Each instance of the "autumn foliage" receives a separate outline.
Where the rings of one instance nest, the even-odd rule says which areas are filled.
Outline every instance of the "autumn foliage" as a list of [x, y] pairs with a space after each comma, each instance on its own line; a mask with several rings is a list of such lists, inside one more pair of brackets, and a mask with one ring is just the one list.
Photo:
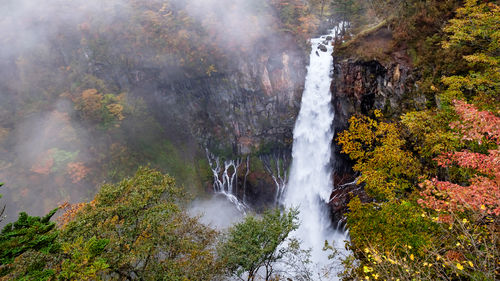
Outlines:
[[[443, 30], [420, 44], [429, 48], [426, 53], [416, 54], [420, 64], [428, 68], [423, 71], [422, 85], [431, 90], [419, 88], [417, 92], [425, 92], [432, 102], [425, 110], [406, 112], [399, 118], [392, 116], [379, 117], [376, 110], [372, 116], [356, 116], [351, 119], [349, 129], [339, 134], [338, 142], [342, 145], [342, 151], [355, 161], [354, 170], [360, 173], [358, 180], [373, 200], [366, 202], [354, 197], [349, 204], [347, 223], [351, 239], [349, 246], [354, 254], [345, 261], [344, 280], [497, 280], [500, 273], [498, 269], [500, 206], [500, 161], [499, 72], [499, 6], [493, 1], [468, 0], [459, 8]], [[428, 43], [443, 47], [437, 52], [445, 55], [441, 59], [431, 52]], [[405, 155], [415, 160], [416, 166], [407, 166], [393, 154], [404, 160]], [[392, 183], [406, 183], [403, 193], [394, 188]], [[388, 191], [398, 196], [382, 196], [375, 191]], [[391, 173], [395, 167], [407, 167], [400, 173]], [[376, 174], [387, 175], [378, 182]], [[439, 1], [445, 4], [457, 5], [452, 1]]]
[[455, 108], [460, 117], [460, 121], [451, 125], [458, 130], [464, 141], [475, 141], [480, 144], [493, 146], [486, 154], [469, 151], [450, 152], [440, 155], [436, 160], [441, 167], [448, 167], [455, 165], [476, 171], [475, 175], [470, 180], [470, 185], [465, 186], [446, 181], [440, 181], [435, 178], [422, 184], [425, 189], [422, 193], [423, 198], [418, 201], [423, 206], [439, 211], [463, 211], [470, 209], [486, 214], [500, 215], [500, 118], [489, 112], [479, 111], [473, 106], [461, 101], [455, 101]]

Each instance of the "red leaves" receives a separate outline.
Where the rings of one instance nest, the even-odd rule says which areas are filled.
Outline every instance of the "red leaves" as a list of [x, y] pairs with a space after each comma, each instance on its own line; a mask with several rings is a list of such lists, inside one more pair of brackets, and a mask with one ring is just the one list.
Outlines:
[[454, 105], [456, 111], [460, 116], [461, 122], [456, 122], [451, 124], [451, 127], [458, 129], [463, 133], [463, 140], [477, 140], [480, 144], [484, 137], [487, 141], [493, 141], [500, 145], [500, 119], [493, 114], [487, 111], [478, 111], [474, 106], [463, 101], [455, 100]]
[[451, 125], [459, 130], [463, 135], [463, 140], [473, 141], [474, 140], [480, 143], [485, 140], [497, 144], [497, 148], [489, 150], [487, 154], [483, 154], [466, 151], [445, 153], [435, 159], [439, 166], [446, 167], [455, 164], [463, 168], [468, 168], [476, 170], [477, 174], [472, 178], [470, 186], [463, 186], [446, 181], [438, 181], [436, 178], [431, 181], [424, 182], [421, 186], [425, 188], [421, 194], [424, 198], [418, 201], [420, 205], [439, 211], [464, 211], [467, 209], [473, 210], [485, 214], [491, 214], [500, 215], [500, 151], [499, 147], [500, 139], [500, 119], [491, 113], [484, 111], [478, 111], [474, 106], [461, 101], [454, 101], [455, 108], [460, 117], [461, 121]]
[[67, 164], [67, 171], [73, 183], [77, 183], [81, 181], [82, 179], [86, 177], [90, 170], [90, 169], [85, 166], [83, 162], [72, 162]]
[[479, 172], [484, 174], [493, 175], [500, 173], [500, 150], [496, 149], [497, 150], [489, 150], [489, 153], [487, 155], [478, 153], [474, 153], [469, 151], [456, 152], [446, 153], [441, 155], [435, 159], [441, 167], [447, 167], [455, 163], [464, 168], [468, 168], [475, 169]]
[[50, 173], [53, 166], [54, 165], [53, 150], [49, 150], [44, 153], [43, 153], [38, 157], [37, 158], [35, 164], [31, 167], [31, 171], [36, 173], [38, 174], [47, 175]]
[[500, 215], [500, 187], [498, 181], [483, 177], [475, 177], [470, 186], [463, 186], [444, 181], [433, 180], [424, 182], [421, 186], [426, 189], [420, 194], [424, 197], [417, 202], [422, 206], [439, 211], [464, 211], [467, 209], [486, 214], [491, 214]]

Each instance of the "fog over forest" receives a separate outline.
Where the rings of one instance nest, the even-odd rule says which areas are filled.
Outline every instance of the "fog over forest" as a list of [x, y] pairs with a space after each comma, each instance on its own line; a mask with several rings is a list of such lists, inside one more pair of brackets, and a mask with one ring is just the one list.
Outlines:
[[190, 280], [305, 281], [410, 280], [491, 281], [500, 279], [500, 7], [497, 0], [107, 0], [0, 0], [0, 280]]

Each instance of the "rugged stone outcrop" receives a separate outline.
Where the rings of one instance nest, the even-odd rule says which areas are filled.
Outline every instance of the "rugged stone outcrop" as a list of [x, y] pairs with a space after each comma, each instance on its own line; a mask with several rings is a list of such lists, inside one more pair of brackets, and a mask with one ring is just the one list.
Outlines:
[[247, 57], [241, 56], [235, 57], [230, 70], [225, 70], [202, 77], [185, 79], [174, 81], [160, 75], [149, 99], [151, 105], [165, 122], [180, 122], [201, 144], [222, 155], [243, 155], [257, 151], [266, 146], [291, 146], [293, 126], [300, 107], [300, 97], [304, 86], [306, 60], [302, 50], [294, 46], [291, 38], [289, 42], [282, 42], [283, 47], [277, 48], [264, 45]]
[[[290, 158], [294, 124], [300, 107], [300, 100], [303, 90], [307, 63], [305, 53], [297, 44], [291, 36], [286, 36], [278, 42], [274, 39], [264, 40], [252, 48], [251, 52], [234, 56], [229, 68], [221, 69], [201, 77], [178, 78], [174, 79], [160, 69], [137, 70], [135, 77], [139, 78], [133, 82], [133, 91], [145, 98], [156, 117], [171, 136], [187, 140], [192, 138], [200, 150], [206, 148], [212, 153], [222, 159], [231, 159], [246, 158], [246, 155], [272, 155], [276, 153], [285, 153]], [[240, 199], [246, 198], [257, 208], [274, 203], [276, 188], [273, 176], [263, 168], [263, 163], [253, 163], [246, 174], [246, 165], [242, 165], [238, 173], [238, 195]]]
[[[345, 59], [336, 57], [334, 65], [333, 80], [331, 87], [332, 93], [332, 102], [335, 112], [334, 126], [336, 139], [339, 133], [347, 128], [349, 118], [355, 114], [369, 114], [375, 109], [381, 110], [385, 115], [396, 116], [406, 109], [423, 107], [426, 99], [415, 95], [416, 83], [418, 76], [409, 64], [395, 63], [384, 65], [377, 61], [365, 61], [354, 59]], [[352, 170], [353, 164], [347, 156], [340, 153], [340, 147], [334, 144], [332, 152], [335, 188], [331, 201], [332, 212], [334, 219], [340, 220], [347, 210], [347, 204], [355, 195], [366, 201], [370, 200], [361, 187], [355, 184], [345, 184], [352, 182], [356, 176]]]

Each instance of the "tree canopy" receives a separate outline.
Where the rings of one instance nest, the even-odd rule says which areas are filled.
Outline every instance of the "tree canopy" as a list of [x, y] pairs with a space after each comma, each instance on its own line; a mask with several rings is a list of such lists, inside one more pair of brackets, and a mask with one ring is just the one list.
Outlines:
[[277, 209], [265, 211], [261, 218], [251, 216], [247, 216], [244, 221], [233, 226], [229, 231], [218, 252], [222, 260], [229, 272], [237, 276], [242, 280], [245, 275], [247, 280], [254, 280], [258, 277], [258, 273], [261, 268], [265, 268], [265, 275], [261, 278], [268, 281], [273, 276], [275, 263], [281, 259], [288, 250], [284, 243], [292, 231], [298, 228], [298, 211], [294, 209], [283, 211]]

